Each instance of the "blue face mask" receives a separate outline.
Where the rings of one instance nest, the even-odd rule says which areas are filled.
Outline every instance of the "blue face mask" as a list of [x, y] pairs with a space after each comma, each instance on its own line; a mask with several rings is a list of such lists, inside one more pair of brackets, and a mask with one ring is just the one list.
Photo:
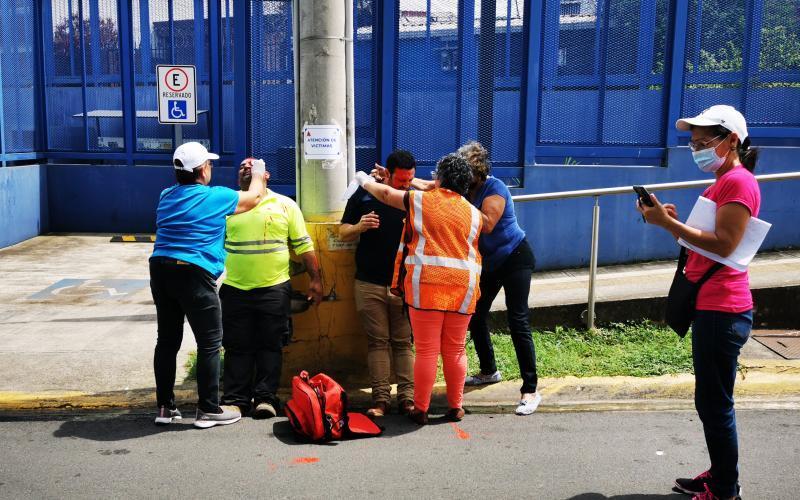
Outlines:
[[712, 147], [704, 150], [693, 152], [692, 153], [693, 158], [699, 169], [704, 172], [709, 173], [715, 172], [724, 164], [726, 157], [719, 157], [716, 152], [716, 148]]

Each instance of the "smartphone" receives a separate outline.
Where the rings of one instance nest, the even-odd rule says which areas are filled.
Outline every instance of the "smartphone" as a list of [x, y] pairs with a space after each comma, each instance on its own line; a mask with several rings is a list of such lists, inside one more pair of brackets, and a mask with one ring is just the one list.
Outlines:
[[651, 199], [650, 194], [645, 187], [638, 185], [634, 185], [633, 189], [639, 197], [639, 202], [649, 207], [653, 207], [654, 205]]

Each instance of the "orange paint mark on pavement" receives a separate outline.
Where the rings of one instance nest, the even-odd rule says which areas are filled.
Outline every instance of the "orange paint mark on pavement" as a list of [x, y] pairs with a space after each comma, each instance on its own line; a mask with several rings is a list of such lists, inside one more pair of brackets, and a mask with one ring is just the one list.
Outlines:
[[456, 433], [456, 435], [459, 439], [466, 440], [470, 439], [470, 434], [462, 429], [455, 423], [451, 423], [451, 425]]
[[293, 463], [298, 464], [306, 464], [315, 463], [319, 462], [320, 459], [317, 457], [298, 457], [294, 459], [293, 458]]

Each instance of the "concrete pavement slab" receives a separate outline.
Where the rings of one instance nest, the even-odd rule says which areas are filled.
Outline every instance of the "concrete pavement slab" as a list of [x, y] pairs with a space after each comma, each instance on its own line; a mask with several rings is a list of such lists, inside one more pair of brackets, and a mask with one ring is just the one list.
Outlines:
[[[0, 275], [4, 276], [0, 292], [0, 409], [77, 407], [96, 408], [133, 406], [146, 407], [153, 404], [152, 355], [156, 337], [155, 311], [149, 291], [147, 259], [152, 251], [152, 243], [110, 243], [110, 235], [60, 235], [43, 236], [0, 250]], [[602, 380], [576, 379], [543, 379], [544, 408], [556, 408], [604, 399], [653, 400], [664, 398], [691, 400], [689, 379], [644, 379], [620, 380], [616, 377]], [[738, 386], [744, 397], [764, 398], [774, 393], [785, 399], [800, 395], [795, 365], [776, 359], [773, 353], [750, 342], [743, 355], [756, 360]], [[600, 268], [598, 289], [607, 297], [618, 299], [646, 294], [666, 293], [675, 263], [663, 262]], [[534, 273], [531, 301], [534, 306], [585, 301], [587, 274], [584, 269]], [[800, 285], [800, 250], [759, 255], [752, 265], [753, 286]], [[473, 407], [495, 407], [510, 408], [516, 405], [518, 382], [506, 382], [490, 389], [468, 392], [465, 405]], [[193, 383], [185, 381], [184, 363], [195, 344], [187, 323], [178, 361], [178, 396], [187, 403], [195, 400]], [[780, 373], [781, 380], [762, 379], [758, 372]], [[647, 282], [648, 286], [631, 290], [630, 282]], [[353, 391], [356, 400], [367, 401], [364, 391]], [[502, 308], [505, 299], [500, 295], [492, 308]], [[775, 361], [775, 366], [764, 368], [769, 357]]]

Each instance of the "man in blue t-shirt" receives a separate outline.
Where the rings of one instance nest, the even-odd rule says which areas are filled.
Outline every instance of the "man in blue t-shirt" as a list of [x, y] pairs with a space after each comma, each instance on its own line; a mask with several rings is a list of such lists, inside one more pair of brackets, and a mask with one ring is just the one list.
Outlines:
[[177, 184], [162, 191], [157, 210], [157, 227], [154, 251], [149, 261], [151, 289], [157, 312], [158, 334], [154, 357], [158, 412], [155, 422], [161, 426], [182, 418], [175, 404], [174, 387], [176, 372], [176, 357], [182, 342], [184, 318], [188, 318], [197, 343], [197, 371], [198, 405], [194, 426], [201, 428], [234, 423], [242, 417], [238, 408], [219, 407], [219, 354], [222, 337], [221, 311], [216, 289], [216, 280], [223, 271], [225, 258], [224, 239], [227, 216], [250, 210], [258, 204], [264, 193], [265, 164], [260, 159], [252, 162], [252, 178], [248, 191], [238, 191], [223, 187], [209, 187], [212, 170], [211, 160], [220, 158], [195, 141], [178, 146], [174, 153], [173, 160]]

